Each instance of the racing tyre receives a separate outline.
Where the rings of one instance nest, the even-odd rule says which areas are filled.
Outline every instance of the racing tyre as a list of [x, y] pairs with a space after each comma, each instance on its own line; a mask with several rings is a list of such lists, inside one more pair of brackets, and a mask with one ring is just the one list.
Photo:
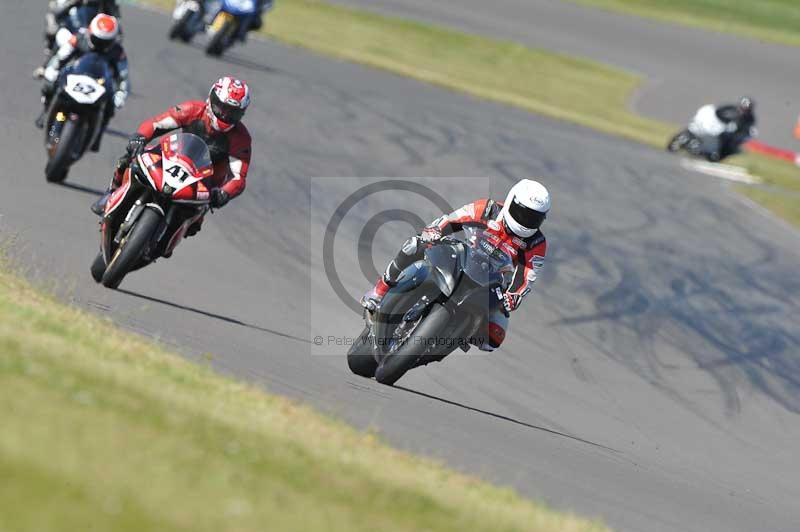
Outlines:
[[73, 144], [78, 140], [79, 132], [78, 123], [70, 120], [64, 124], [59, 141], [52, 156], [48, 161], [45, 170], [45, 175], [47, 182], [56, 183], [62, 182], [67, 176], [69, 168], [73, 161]]
[[187, 43], [191, 40], [191, 36], [188, 34], [187, 27], [190, 20], [193, 15], [193, 11], [187, 10], [180, 19], [173, 24], [169, 32], [168, 36], [170, 40], [174, 40], [179, 39]]
[[101, 282], [106, 269], [106, 266], [102, 250], [100, 251], [95, 258], [91, 265], [90, 270], [92, 277], [97, 283]]
[[206, 53], [211, 56], [220, 56], [225, 51], [226, 45], [229, 41], [229, 36], [235, 29], [235, 24], [229, 20], [212, 36], [206, 48]]
[[441, 305], [435, 304], [429, 313], [421, 322], [398, 350], [384, 357], [375, 373], [375, 379], [382, 384], [392, 385], [409, 370], [416, 366], [418, 361], [425, 353], [428, 347], [436, 344], [439, 331], [443, 330], [450, 318], [449, 312]]
[[355, 374], [363, 377], [370, 378], [374, 377], [378, 364], [372, 353], [372, 347], [369, 341], [369, 326], [365, 328], [347, 354], [347, 360], [350, 370]]
[[102, 276], [101, 281], [105, 287], [115, 289], [119, 286], [126, 275], [136, 266], [149, 242], [161, 221], [161, 215], [150, 208], [146, 208], [136, 221], [134, 225], [123, 239], [112, 257]]

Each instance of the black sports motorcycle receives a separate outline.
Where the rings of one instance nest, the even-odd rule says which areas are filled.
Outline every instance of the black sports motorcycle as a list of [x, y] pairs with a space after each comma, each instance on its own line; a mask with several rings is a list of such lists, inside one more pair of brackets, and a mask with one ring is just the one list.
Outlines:
[[48, 182], [60, 182], [65, 179], [71, 165], [81, 157], [87, 148], [98, 143], [103, 131], [103, 124], [108, 105], [113, 105], [110, 97], [114, 89], [114, 82], [106, 59], [95, 53], [89, 53], [82, 56], [62, 69], [56, 82], [56, 90], [50, 101], [47, 111], [45, 126], [46, 135], [45, 145], [49, 159], [44, 172]]
[[390, 289], [375, 312], [364, 311], [366, 327], [348, 352], [347, 358], [349, 367], [354, 373], [389, 385], [393, 384], [412, 368], [441, 360], [457, 348], [467, 351], [472, 345], [488, 340], [481, 337], [484, 333], [488, 315], [498, 309], [502, 309], [503, 293], [512, 280], [515, 268], [509, 255], [495, 246], [483, 230], [467, 227], [465, 242], [448, 236], [426, 248], [424, 259], [416, 262], [403, 271], [397, 284]]

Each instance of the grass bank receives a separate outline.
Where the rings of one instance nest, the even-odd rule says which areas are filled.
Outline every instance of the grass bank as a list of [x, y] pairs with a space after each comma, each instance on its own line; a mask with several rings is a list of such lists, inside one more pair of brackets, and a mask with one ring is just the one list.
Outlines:
[[657, 20], [721, 32], [731, 33], [776, 43], [800, 46], [800, 3], [795, 0], [567, 0], [575, 3]]
[[219, 376], [207, 368], [187, 362], [135, 336], [120, 331], [107, 322], [58, 303], [7, 272], [0, 270], [0, 480], [0, 530], [70, 532], [77, 530], [172, 531], [327, 530], [331, 531], [470, 530], [506, 530], [596, 532], [608, 530], [601, 525], [549, 510], [518, 495], [389, 448], [372, 435], [356, 431], [300, 405]]
[[[430, 25], [331, 4], [318, 0], [280, 0], [266, 19], [264, 34], [281, 41], [336, 57], [365, 64], [487, 99], [519, 107], [525, 110], [574, 123], [656, 147], [662, 148], [678, 126], [646, 118], [631, 112], [628, 105], [631, 97], [642, 81], [638, 76], [596, 62]], [[790, 165], [755, 155], [746, 155], [737, 161], [770, 184], [768, 188], [743, 189], [743, 192], [775, 213], [800, 226], [800, 202], [795, 194], [782, 194], [783, 187], [800, 188], [800, 171]], [[588, 3], [638, 5], [643, 12], [656, 3], [664, 10], [673, 5], [690, 7], [696, 4], [709, 16], [713, 5], [733, 4], [742, 21], [757, 12], [765, 12], [762, 18], [777, 19], [783, 14], [780, 10], [773, 18], [770, 11], [761, 8], [762, 2], [738, 2], [731, 0], [577, 0]], [[763, 4], [785, 5], [786, 13], [800, 12], [800, 3], [795, 9], [789, 0], [763, 0]], [[141, 0], [148, 4], [167, 9], [174, 7], [174, 0]]]

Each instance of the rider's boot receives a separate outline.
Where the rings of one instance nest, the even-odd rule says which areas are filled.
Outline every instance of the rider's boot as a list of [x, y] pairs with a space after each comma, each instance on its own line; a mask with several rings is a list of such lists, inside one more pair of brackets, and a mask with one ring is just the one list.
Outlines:
[[191, 237], [199, 233], [202, 227], [203, 220], [202, 218], [196, 221], [189, 226], [185, 234], [185, 237]]
[[392, 284], [388, 283], [384, 277], [385, 276], [380, 276], [374, 287], [365, 293], [360, 302], [364, 308], [371, 312], [377, 310], [386, 294], [392, 286]]
[[35, 122], [35, 127], [38, 129], [43, 129], [44, 127], [44, 123], [46, 116], [47, 112], [47, 108], [44, 108], [36, 119]]

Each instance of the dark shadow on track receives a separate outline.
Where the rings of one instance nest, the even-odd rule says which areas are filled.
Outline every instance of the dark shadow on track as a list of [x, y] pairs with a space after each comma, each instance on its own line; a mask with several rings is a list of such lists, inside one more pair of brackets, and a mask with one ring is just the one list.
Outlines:
[[[211, 59], [215, 59], [221, 62], [225, 62], [264, 73], [271, 74], [279, 74], [284, 72], [278, 69], [252, 61], [228, 52], [219, 57], [206, 56]], [[198, 43], [193, 42], [188, 45], [205, 53], [205, 46]]]
[[130, 138], [131, 134], [120, 131], [113, 128], [106, 128], [104, 134], [109, 135], [127, 140]]
[[58, 184], [65, 188], [66, 188], [89, 194], [96, 196], [102, 196], [105, 192], [101, 190], [83, 185], [75, 183], [67, 182], [63, 182]]
[[525, 427], [583, 443], [597, 447], [617, 453], [622, 453], [619, 450], [591, 441], [555, 430], [536, 425], [500, 414], [474, 407], [458, 402], [400, 386], [394, 385], [394, 388], [400, 390], [467, 410], [510, 422]]
[[131, 291], [123, 289], [117, 289], [117, 292], [163, 305], [215, 319], [228, 323], [267, 333], [289, 339], [304, 343], [313, 343], [309, 340], [275, 330], [247, 323], [236, 319], [183, 305]]

